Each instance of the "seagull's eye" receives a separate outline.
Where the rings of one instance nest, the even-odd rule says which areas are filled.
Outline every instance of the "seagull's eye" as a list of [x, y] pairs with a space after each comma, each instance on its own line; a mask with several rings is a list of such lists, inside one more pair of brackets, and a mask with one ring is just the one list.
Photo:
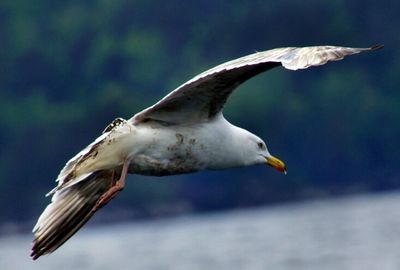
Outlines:
[[260, 149], [264, 149], [264, 144], [262, 142], [258, 142], [257, 144]]

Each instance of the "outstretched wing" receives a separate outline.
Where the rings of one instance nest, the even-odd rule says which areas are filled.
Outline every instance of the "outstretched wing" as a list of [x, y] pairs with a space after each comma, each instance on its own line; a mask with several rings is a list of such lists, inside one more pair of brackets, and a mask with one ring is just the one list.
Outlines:
[[59, 247], [83, 226], [93, 215], [96, 211], [104, 205], [118, 193], [118, 188], [111, 196], [109, 192], [116, 183], [116, 179], [120, 178], [121, 174], [121, 157], [125, 144], [120, 139], [130, 135], [133, 127], [127, 124], [126, 120], [118, 118], [108, 125], [101, 136], [71, 159], [61, 171], [57, 179], [58, 183], [57, 187], [51, 191], [48, 195], [53, 195], [51, 202], [46, 208], [39, 218], [33, 230], [35, 236], [31, 255], [34, 260], [41, 256], [41, 255], [51, 253]]
[[121, 171], [115, 170], [104, 170], [89, 174], [86, 178], [71, 186], [55, 191], [51, 202], [46, 208], [39, 218], [33, 230], [34, 236], [31, 257], [35, 260], [41, 256], [55, 251], [59, 247], [81, 228], [93, 215], [103, 205], [99, 203], [102, 197], [115, 183], [115, 179], [119, 177]]
[[112, 167], [110, 164], [117, 166], [119, 161], [118, 157], [112, 155], [116, 151], [111, 151], [106, 147], [111, 146], [114, 150], [116, 147], [114, 144], [121, 134], [125, 134], [131, 132], [131, 127], [126, 125], [127, 121], [121, 118], [116, 118], [107, 126], [101, 135], [93, 142], [68, 161], [57, 177], [56, 181], [58, 185], [46, 195], [52, 195], [57, 191], [75, 184], [85, 179], [95, 171], [105, 169], [101, 167], [108, 163], [108, 167]]
[[366, 51], [379, 49], [384, 46], [379, 45], [368, 48], [354, 48], [330, 46], [323, 46], [305, 47], [299, 48], [295, 47], [279, 48], [253, 54], [227, 62], [204, 72], [193, 78], [170, 93], [154, 105], [138, 113], [129, 120], [134, 124], [154, 120], [164, 122], [168, 124], [178, 124], [207, 121], [221, 111], [227, 99], [234, 89], [244, 82], [260, 73], [281, 65], [286, 68], [292, 70], [303, 69], [313, 66], [323, 65], [329, 61], [335, 61], [343, 59], [346, 56]]

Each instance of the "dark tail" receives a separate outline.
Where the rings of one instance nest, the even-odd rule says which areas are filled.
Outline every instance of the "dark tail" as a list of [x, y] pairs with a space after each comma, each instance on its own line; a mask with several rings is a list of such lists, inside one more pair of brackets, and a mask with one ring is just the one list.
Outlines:
[[50, 253], [54, 251], [66, 241], [84, 225], [92, 216], [98, 208], [97, 204], [102, 195], [114, 185], [112, 170], [102, 171], [93, 173], [83, 180], [74, 185], [56, 192], [52, 197], [52, 201], [43, 212], [33, 230], [34, 237], [31, 257], [35, 260], [42, 255]]

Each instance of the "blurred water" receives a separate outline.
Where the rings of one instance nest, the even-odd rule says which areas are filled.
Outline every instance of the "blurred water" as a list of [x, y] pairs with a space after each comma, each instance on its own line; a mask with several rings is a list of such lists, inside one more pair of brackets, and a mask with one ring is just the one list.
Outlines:
[[310, 270], [339, 269], [383, 270], [390, 269], [400, 269], [400, 217], [399, 213], [400, 193], [392, 193], [369, 196], [360, 196], [341, 199], [318, 201], [263, 208], [145, 222], [127, 223], [100, 227], [92, 226], [85, 228], [53, 254], [32, 262], [28, 257], [31, 235], [0, 237], [0, 269], [55, 269], [59, 270], [66, 269], [100, 269], [193, 270], [271, 269], [275, 270], [304, 269]]

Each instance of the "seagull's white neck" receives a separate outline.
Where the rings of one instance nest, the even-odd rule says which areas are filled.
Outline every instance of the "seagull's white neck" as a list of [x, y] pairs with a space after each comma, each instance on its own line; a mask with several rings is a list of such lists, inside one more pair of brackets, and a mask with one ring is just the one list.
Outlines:
[[259, 158], [254, 154], [255, 142], [249, 139], [258, 137], [248, 131], [232, 124], [225, 119], [221, 113], [213, 121], [208, 123], [206, 128], [210, 135], [209, 146], [207, 147], [209, 162], [206, 169], [216, 170], [237, 167], [247, 166], [261, 163], [265, 160]]

